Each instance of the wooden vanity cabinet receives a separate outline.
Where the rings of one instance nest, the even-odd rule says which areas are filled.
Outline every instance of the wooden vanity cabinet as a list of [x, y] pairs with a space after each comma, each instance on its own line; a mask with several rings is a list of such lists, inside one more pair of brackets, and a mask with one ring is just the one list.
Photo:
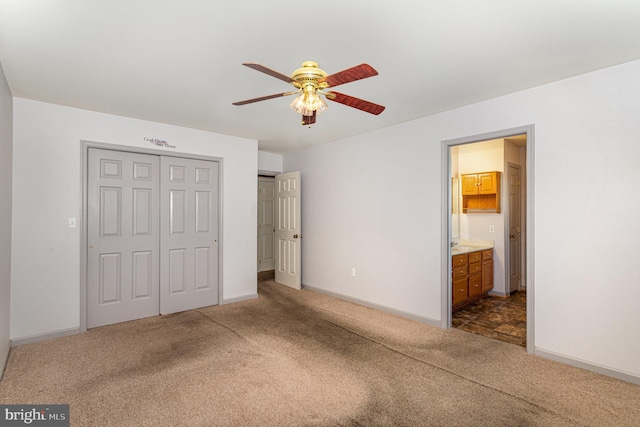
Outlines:
[[500, 213], [500, 172], [496, 171], [491, 172], [485, 172], [461, 175], [461, 183], [462, 209], [463, 213], [485, 212]]
[[487, 292], [493, 288], [493, 248], [488, 250], [476, 251], [465, 254], [454, 255], [452, 258], [452, 308], [455, 310], [486, 296]]

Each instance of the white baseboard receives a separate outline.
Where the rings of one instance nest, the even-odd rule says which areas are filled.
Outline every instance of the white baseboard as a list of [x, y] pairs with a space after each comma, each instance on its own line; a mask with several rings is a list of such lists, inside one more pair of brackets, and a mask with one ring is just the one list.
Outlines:
[[634, 374], [622, 371], [596, 364], [546, 350], [537, 348], [533, 351], [535, 355], [562, 363], [571, 366], [607, 376], [635, 384], [640, 384], [640, 376], [634, 375]]
[[493, 296], [504, 298], [508, 297], [510, 294], [505, 292], [493, 291], [493, 290], [488, 292], [488, 295]]
[[16, 347], [21, 345], [30, 344], [42, 341], [73, 335], [80, 333], [80, 327], [76, 328], [72, 328], [53, 332], [49, 333], [39, 334], [21, 338], [13, 339], [11, 341], [11, 347]]
[[413, 320], [433, 326], [440, 328], [442, 323], [440, 321], [406, 312], [366, 301], [360, 299], [347, 296], [341, 294], [307, 285], [303, 285], [303, 288], [331, 296], [336, 298], [379, 310], [384, 312]]
[[220, 305], [224, 305], [238, 302], [250, 300], [259, 298], [257, 293], [253, 294], [251, 294], [234, 298], [224, 299], [220, 302]]

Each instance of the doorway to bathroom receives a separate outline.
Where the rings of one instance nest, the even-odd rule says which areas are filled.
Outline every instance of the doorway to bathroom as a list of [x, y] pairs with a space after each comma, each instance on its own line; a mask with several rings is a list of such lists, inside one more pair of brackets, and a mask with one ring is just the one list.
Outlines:
[[447, 273], [446, 288], [443, 292], [447, 299], [442, 305], [447, 307], [443, 316], [447, 326], [525, 347], [531, 352], [533, 348], [533, 280], [529, 270], [531, 266], [528, 247], [532, 240], [528, 242], [531, 206], [530, 199], [531, 145], [533, 141], [533, 126], [444, 142], [443, 157], [446, 152], [447, 188], [447, 230], [446, 255]]

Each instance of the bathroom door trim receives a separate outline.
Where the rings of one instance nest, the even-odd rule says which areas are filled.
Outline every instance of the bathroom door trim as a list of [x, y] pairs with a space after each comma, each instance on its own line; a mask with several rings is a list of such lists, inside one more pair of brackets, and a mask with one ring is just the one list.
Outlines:
[[451, 290], [451, 211], [452, 207], [451, 190], [451, 166], [450, 149], [454, 146], [526, 134], [526, 165], [525, 170], [526, 178], [526, 216], [525, 220], [526, 262], [527, 306], [526, 310], [527, 322], [526, 328], [527, 338], [527, 352], [533, 354], [535, 350], [535, 319], [534, 242], [534, 196], [535, 192], [534, 185], [534, 124], [518, 127], [442, 141], [441, 150], [442, 191], [441, 240], [441, 328], [451, 328], [451, 313], [452, 299]]

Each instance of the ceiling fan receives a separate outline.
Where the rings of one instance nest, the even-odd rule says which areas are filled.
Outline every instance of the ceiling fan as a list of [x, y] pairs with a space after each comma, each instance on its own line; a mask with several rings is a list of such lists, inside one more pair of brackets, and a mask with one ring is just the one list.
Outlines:
[[377, 75], [379, 74], [374, 68], [367, 64], [361, 64], [331, 75], [320, 69], [317, 63], [313, 61], [307, 61], [302, 64], [302, 67], [294, 71], [290, 77], [256, 63], [243, 63], [243, 65], [289, 83], [298, 90], [259, 97], [242, 101], [234, 102], [233, 105], [243, 105], [280, 97], [292, 95], [299, 95], [291, 102], [290, 107], [296, 112], [302, 115], [302, 125], [310, 125], [316, 122], [316, 114], [329, 109], [321, 95], [332, 101], [376, 115], [381, 114], [385, 107], [371, 102], [337, 92], [323, 90], [343, 84]]

